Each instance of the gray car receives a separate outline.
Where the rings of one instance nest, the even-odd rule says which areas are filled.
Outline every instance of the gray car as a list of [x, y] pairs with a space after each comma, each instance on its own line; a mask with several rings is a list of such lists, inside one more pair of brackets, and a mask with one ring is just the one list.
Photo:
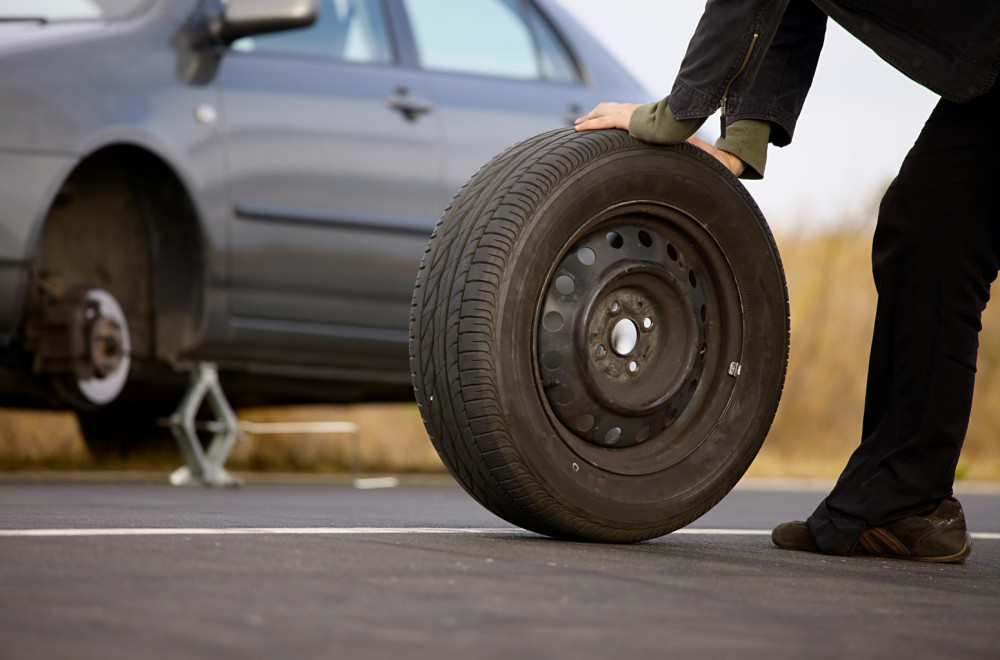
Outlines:
[[437, 219], [463, 182], [493, 155], [520, 139], [568, 123], [602, 99], [647, 100], [650, 96], [556, 1], [542, 0], [4, 0], [0, 13], [0, 405], [43, 405], [78, 409], [87, 435], [107, 434], [112, 421], [151, 415], [148, 402], [174, 405], [186, 380], [182, 366], [203, 360], [217, 363], [226, 391], [237, 403], [412, 398], [407, 353], [409, 311], [415, 271]]

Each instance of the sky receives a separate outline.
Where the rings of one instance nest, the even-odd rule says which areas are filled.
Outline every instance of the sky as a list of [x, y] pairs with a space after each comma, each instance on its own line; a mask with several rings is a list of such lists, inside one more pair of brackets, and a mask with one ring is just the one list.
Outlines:
[[[885, 189], [937, 101], [937, 96], [903, 76], [830, 20], [816, 76], [790, 146], [781, 149], [770, 147], [765, 180], [745, 182], [773, 229], [786, 232], [822, 230], [847, 224], [854, 227], [872, 221], [881, 192]], [[659, 98], [668, 93], [704, 5], [696, 0], [557, 0], [570, 11]], [[714, 137], [718, 134], [718, 118], [706, 122], [704, 130]], [[625, 102], [631, 99], [607, 99]]]

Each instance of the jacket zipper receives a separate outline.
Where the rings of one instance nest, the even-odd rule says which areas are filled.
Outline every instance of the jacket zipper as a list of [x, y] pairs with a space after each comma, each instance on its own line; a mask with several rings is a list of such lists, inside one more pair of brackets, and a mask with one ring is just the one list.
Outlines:
[[721, 137], [725, 139], [726, 133], [727, 98], [731, 87], [744, 71], [748, 65], [759, 37], [759, 33], [754, 33], [749, 47], [742, 63], [740, 67], [725, 87], [721, 102]]

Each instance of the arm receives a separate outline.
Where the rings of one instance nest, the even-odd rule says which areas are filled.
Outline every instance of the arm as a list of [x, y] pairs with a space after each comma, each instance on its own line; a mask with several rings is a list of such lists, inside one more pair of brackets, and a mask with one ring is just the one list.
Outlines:
[[666, 117], [660, 120], [660, 130], [646, 130], [644, 135], [629, 130], [636, 117], [636, 110], [642, 111], [644, 107], [636, 104], [601, 103], [589, 113], [575, 121], [576, 131], [615, 128], [627, 130], [635, 137], [651, 143], [666, 144], [676, 144], [686, 141], [702, 149], [717, 159], [738, 178], [746, 172], [753, 178], [761, 178], [766, 158], [767, 141], [770, 128], [765, 122], [749, 121], [738, 121], [730, 128], [728, 141], [721, 139], [714, 146], [693, 135], [705, 120], [676, 120], [663, 102]]
[[[641, 106], [630, 104], [602, 104], [577, 121], [577, 129], [616, 128], [627, 130], [635, 137], [651, 143], [674, 144], [687, 140], [718, 107], [724, 104], [728, 113], [726, 129], [714, 149], [706, 149], [738, 176], [758, 179], [763, 175], [768, 140], [782, 146], [788, 142], [813, 74], [823, 39], [826, 17], [807, 0], [715, 0], [709, 2], [685, 58], [670, 96], [658, 102]], [[695, 138], [694, 143], [703, 148], [710, 145]], [[734, 154], [741, 163], [733, 163]]]

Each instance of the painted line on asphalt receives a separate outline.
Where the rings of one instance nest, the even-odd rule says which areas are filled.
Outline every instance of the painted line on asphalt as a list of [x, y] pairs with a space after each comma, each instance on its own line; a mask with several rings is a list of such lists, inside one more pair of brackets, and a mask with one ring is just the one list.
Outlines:
[[[234, 527], [230, 528], [88, 528], [12, 529], [0, 530], [0, 538], [37, 537], [101, 537], [124, 536], [192, 536], [225, 535], [326, 535], [330, 536], [361, 535], [535, 535], [519, 528], [407, 528], [385, 527], [376, 528], [364, 527], [286, 527], [278, 528]], [[730, 536], [770, 536], [771, 530], [709, 528], [685, 528], [671, 533], [677, 535]], [[978, 540], [1000, 540], [1000, 533], [979, 532], [971, 535]]]
[[188, 536], [211, 535], [386, 535], [390, 534], [403, 535], [438, 535], [445, 534], [480, 535], [502, 533], [519, 533], [523, 530], [508, 528], [369, 528], [364, 527], [272, 528], [237, 528], [88, 528], [0, 530], [0, 537], [75, 537], [98, 536]]

